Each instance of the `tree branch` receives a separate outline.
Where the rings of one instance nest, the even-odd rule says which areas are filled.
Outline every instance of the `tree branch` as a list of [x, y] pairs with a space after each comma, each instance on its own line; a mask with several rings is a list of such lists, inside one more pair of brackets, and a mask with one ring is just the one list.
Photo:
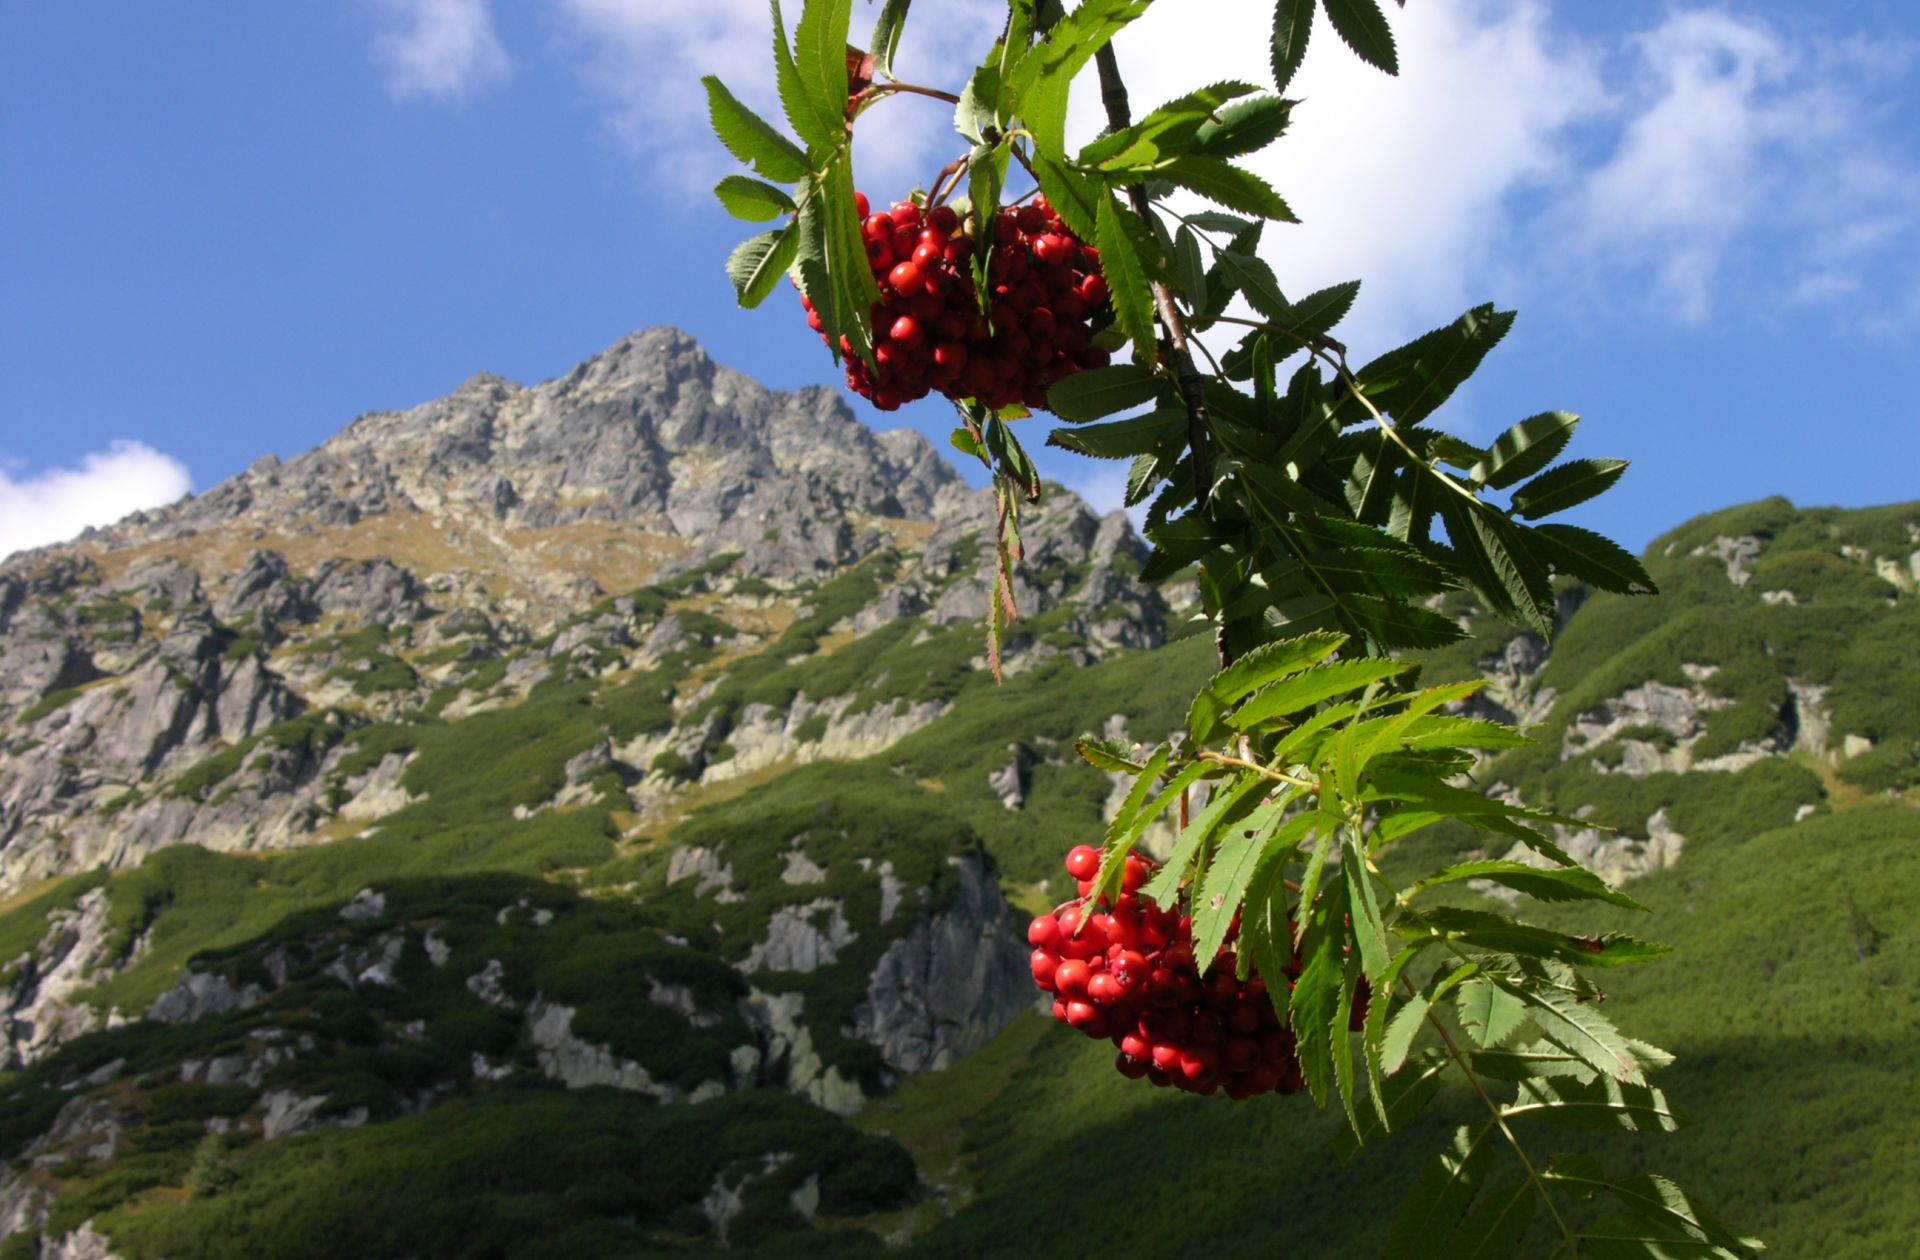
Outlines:
[[[1183, 320], [1165, 283], [1154, 279], [1151, 285], [1157, 313], [1166, 335], [1165, 351], [1172, 366], [1188, 415], [1188, 438], [1192, 454], [1197, 507], [1205, 508], [1212, 480], [1210, 422], [1202, 378], [1194, 365]], [[1128, 97], [1111, 44], [1100, 47], [1095, 58], [1110, 132], [1124, 130], [1131, 123]], [[1127, 189], [1132, 208], [1145, 222], [1149, 220], [1150, 210], [1144, 186], [1134, 185]]]

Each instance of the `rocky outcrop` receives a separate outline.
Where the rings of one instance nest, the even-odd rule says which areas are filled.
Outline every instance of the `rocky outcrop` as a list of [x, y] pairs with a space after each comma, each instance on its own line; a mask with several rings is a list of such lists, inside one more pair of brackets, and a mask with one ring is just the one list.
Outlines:
[[807, 973], [835, 963], [839, 953], [857, 938], [848, 925], [843, 905], [831, 898], [819, 898], [807, 903], [778, 908], [770, 918], [765, 939], [753, 945], [740, 969], [747, 974], [765, 970]]
[[924, 909], [916, 922], [888, 947], [872, 974], [865, 999], [854, 1013], [848, 1032], [874, 1044], [890, 1068], [905, 1075], [948, 1067], [990, 1040], [1008, 1021], [1033, 1005], [1033, 988], [1011, 912], [980, 855], [948, 859], [952, 874], [939, 909]]
[[805, 996], [796, 992], [770, 993], [753, 990], [739, 1003], [741, 1012], [765, 1049], [751, 1049], [743, 1057], [736, 1052], [736, 1069], [758, 1070], [760, 1079], [783, 1084], [785, 1088], [836, 1114], [850, 1115], [865, 1105], [866, 1097], [858, 1082], [843, 1075], [837, 1066], [827, 1065], [814, 1047], [811, 1030], [804, 1023]]
[[51, 912], [45, 933], [33, 950], [7, 964], [12, 976], [5, 989], [5, 1023], [7, 1038], [4, 1067], [10, 1070], [29, 1065], [70, 1039], [97, 1028], [103, 1016], [80, 997], [86, 989], [107, 979], [122, 961], [122, 942], [114, 941], [108, 922], [110, 903], [106, 889], [96, 887], [82, 895], [71, 908]]

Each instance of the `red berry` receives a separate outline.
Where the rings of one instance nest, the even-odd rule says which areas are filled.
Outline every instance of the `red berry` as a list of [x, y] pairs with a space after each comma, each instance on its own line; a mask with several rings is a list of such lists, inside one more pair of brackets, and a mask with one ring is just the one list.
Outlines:
[[957, 340], [942, 341], [934, 350], [934, 361], [940, 366], [957, 372], [964, 369], [968, 360], [968, 352], [965, 344]]
[[920, 268], [911, 261], [904, 261], [895, 265], [888, 274], [888, 281], [892, 288], [903, 297], [912, 297], [919, 293], [923, 286], [923, 277]]
[[1062, 938], [1059, 922], [1053, 915], [1041, 915], [1032, 920], [1028, 928], [1027, 939], [1032, 946], [1041, 949], [1048, 949], [1056, 947]]
[[1210, 1046], [1195, 1046], [1181, 1051], [1179, 1062], [1181, 1072], [1191, 1083], [1202, 1084], [1215, 1082], [1220, 1072], [1221, 1062], [1219, 1053]]
[[1063, 995], [1071, 994], [1084, 995], [1091, 976], [1091, 972], [1086, 962], [1080, 959], [1071, 958], [1059, 963], [1053, 974], [1053, 978], [1055, 990]]
[[920, 207], [910, 201], [896, 203], [891, 207], [890, 214], [892, 221], [897, 227], [904, 228], [918, 226], [923, 215]]
[[1041, 949], [1035, 949], [1030, 956], [1030, 967], [1032, 976], [1037, 986], [1043, 990], [1054, 991], [1057, 968], [1061, 965], [1059, 957]]
[[1090, 845], [1083, 844], [1075, 847], [1068, 853], [1065, 862], [1067, 872], [1077, 880], [1091, 880], [1099, 869], [1101, 859], [1100, 850]]
[[894, 321], [889, 331], [889, 335], [892, 340], [911, 346], [919, 343], [922, 337], [922, 331], [919, 323], [911, 315], [903, 315]]
[[946, 235], [951, 235], [959, 225], [958, 213], [949, 205], [934, 206], [927, 214], [926, 221], [929, 227]]
[[1261, 1046], [1252, 1038], [1244, 1036], [1235, 1036], [1227, 1039], [1221, 1046], [1221, 1059], [1229, 1071], [1236, 1073], [1248, 1072], [1260, 1064], [1262, 1060]]
[[856, 191], [855, 202], [857, 216], [864, 220], [869, 217], [870, 203], [865, 194]]

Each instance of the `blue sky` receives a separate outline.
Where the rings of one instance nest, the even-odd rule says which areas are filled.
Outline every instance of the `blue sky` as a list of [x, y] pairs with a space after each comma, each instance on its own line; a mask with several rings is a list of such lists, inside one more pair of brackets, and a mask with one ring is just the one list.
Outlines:
[[[0, 2], [0, 554], [217, 482], [266, 452], [297, 453], [369, 410], [414, 406], [484, 369], [527, 383], [554, 376], [637, 327], [677, 323], [726, 363], [778, 387], [838, 379], [787, 295], [752, 313], [735, 310], [719, 264], [747, 228], [726, 218], [706, 190], [728, 163], [702, 125], [697, 74], [717, 69], [746, 96], [766, 99], [763, 0], [353, 0], [265, 5]], [[1920, 497], [1920, 420], [1910, 383], [1920, 330], [1920, 6], [1888, 0], [1742, 4], [1417, 0], [1399, 20], [1406, 73], [1396, 82], [1366, 70], [1319, 31], [1294, 129], [1261, 164], [1308, 223], [1269, 232], [1269, 255], [1290, 292], [1360, 275], [1367, 283], [1347, 336], [1358, 358], [1489, 299], [1521, 310], [1517, 330], [1455, 404], [1454, 424], [1476, 439], [1549, 406], [1587, 416], [1576, 453], [1634, 459], [1623, 485], [1579, 519], [1636, 546], [1691, 514], [1777, 492], [1803, 503], [1868, 504]], [[1137, 102], [1145, 106], [1209, 79], [1263, 76], [1260, 0], [1165, 0], [1118, 45]], [[904, 98], [875, 113], [861, 144], [862, 184], [879, 200], [923, 181], [959, 148], [940, 105]], [[945, 0], [910, 21], [903, 76], [952, 86], [994, 23], [989, 0]], [[1045, 470], [1110, 506], [1118, 469], [1050, 455]], [[914, 423], [943, 444], [952, 413], [930, 400], [881, 423]], [[1075, 99], [1078, 128], [1094, 127], [1090, 91]]]

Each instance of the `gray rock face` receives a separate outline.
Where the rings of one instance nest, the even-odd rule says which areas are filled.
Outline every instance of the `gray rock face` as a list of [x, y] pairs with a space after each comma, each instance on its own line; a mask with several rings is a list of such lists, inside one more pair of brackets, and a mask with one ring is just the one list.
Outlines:
[[1033, 989], [1009, 907], [980, 856], [950, 859], [954, 877], [946, 906], [921, 918], [888, 948], [873, 972], [865, 1000], [854, 1012], [849, 1032], [876, 1046], [889, 1066], [905, 1074], [945, 1068], [986, 1043], [1013, 1017], [1032, 1006]]
[[32, 951], [9, 964], [14, 975], [6, 990], [4, 1015], [7, 1038], [4, 1065], [9, 1070], [29, 1065], [70, 1039], [95, 1029], [101, 1022], [99, 1013], [76, 997], [82, 990], [107, 978], [113, 965], [119, 961], [108, 927], [109, 900], [105, 888], [96, 888], [83, 895], [72, 909], [49, 914], [46, 933]]
[[171, 1024], [187, 1023], [209, 1016], [253, 1005], [265, 995], [259, 986], [250, 984], [238, 989], [223, 975], [189, 972], [172, 988], [155, 1000], [147, 1013], [148, 1018]]

